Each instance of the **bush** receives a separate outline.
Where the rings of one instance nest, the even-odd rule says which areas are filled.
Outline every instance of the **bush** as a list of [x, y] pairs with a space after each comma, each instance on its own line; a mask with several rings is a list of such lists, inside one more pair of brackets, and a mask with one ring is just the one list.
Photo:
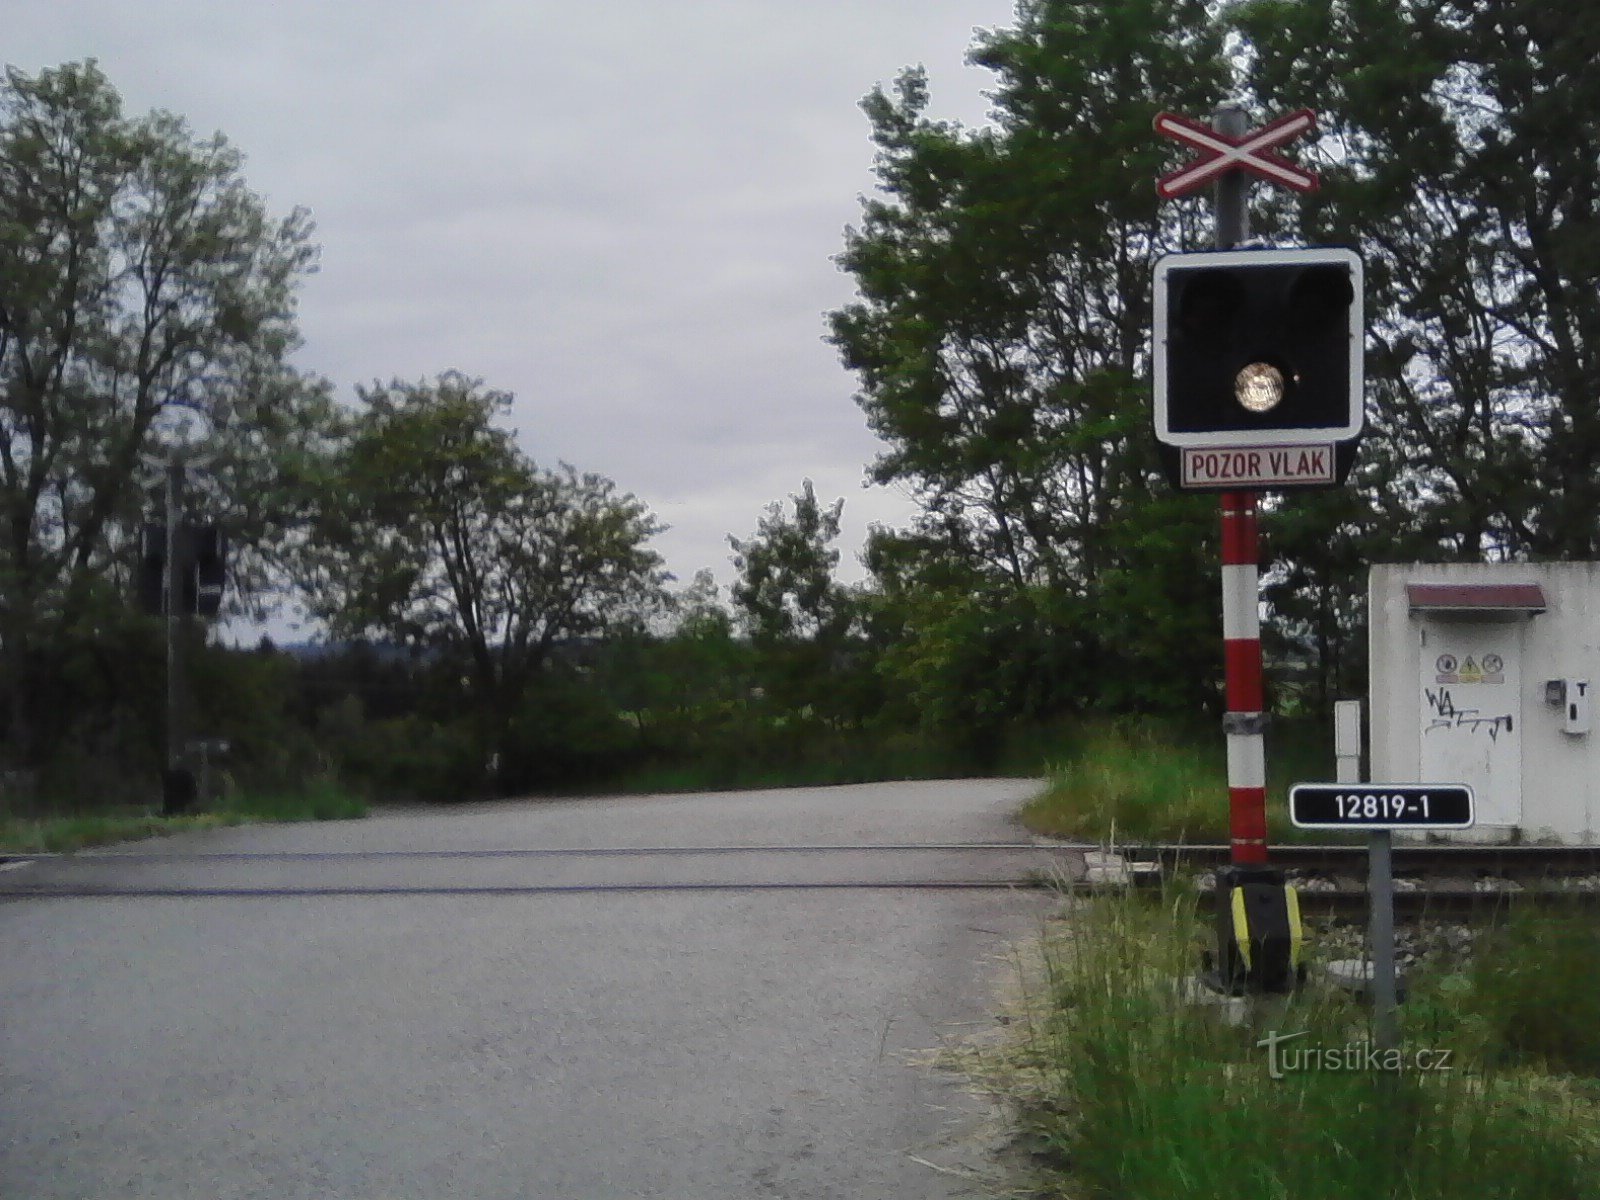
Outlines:
[[217, 805], [217, 811], [226, 817], [237, 817], [246, 821], [273, 822], [314, 821], [355, 819], [367, 816], [369, 806], [363, 797], [327, 777], [312, 781], [302, 789], [271, 792], [243, 792]]
[[440, 723], [415, 715], [395, 719], [364, 722], [345, 730], [338, 744], [329, 748], [339, 777], [354, 788], [385, 800], [447, 800], [480, 796], [485, 788], [485, 764], [480, 742], [467, 722]]
[[512, 725], [510, 744], [503, 755], [499, 776], [500, 791], [521, 791], [586, 784], [620, 774], [638, 761], [642, 750], [639, 733], [600, 689], [552, 673], [538, 680]]

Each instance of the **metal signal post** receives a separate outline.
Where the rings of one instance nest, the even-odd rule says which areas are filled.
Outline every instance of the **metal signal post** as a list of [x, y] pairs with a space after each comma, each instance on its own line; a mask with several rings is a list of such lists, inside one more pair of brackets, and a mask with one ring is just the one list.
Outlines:
[[[1264, 692], [1259, 620], [1259, 537], [1255, 493], [1235, 491], [1221, 493], [1222, 581], [1226, 714], [1224, 725], [1227, 747], [1231, 859], [1236, 864], [1263, 864], [1267, 862], [1265, 799], [1266, 790], [1263, 716]], [[1233, 169], [1216, 177], [1214, 206], [1215, 248], [1227, 251], [1250, 236], [1246, 177]], [[1225, 106], [1216, 113], [1215, 127], [1226, 139], [1241, 140], [1247, 131], [1246, 113], [1239, 106]]]
[[1231, 860], [1236, 864], [1261, 864], [1267, 862], [1263, 668], [1259, 621], [1259, 542], [1256, 495], [1249, 492], [1226, 492], [1221, 495], [1222, 579], [1226, 713], [1224, 721], [1229, 799]]
[[185, 640], [187, 633], [187, 613], [183, 601], [182, 511], [186, 472], [182, 450], [175, 448], [167, 466], [165, 497], [166, 536], [165, 607], [167, 685], [165, 767], [163, 774], [163, 814], [170, 815], [183, 812], [192, 806], [194, 800], [192, 778], [186, 767], [187, 719], [188, 712], [185, 666]]
[[[1177, 486], [1221, 485], [1220, 497], [1230, 865], [1217, 873], [1217, 941], [1204, 978], [1215, 990], [1233, 994], [1291, 991], [1301, 979], [1302, 930], [1296, 890], [1267, 864], [1264, 686], [1259, 621], [1259, 539], [1256, 488], [1278, 484], [1334, 483], [1334, 447], [1303, 449], [1327, 418], [1302, 391], [1306, 373], [1296, 369], [1296, 356], [1253, 345], [1266, 335], [1322, 325], [1350, 304], [1343, 265], [1333, 265], [1334, 274], [1312, 274], [1313, 265], [1282, 253], [1252, 261], [1253, 255], [1218, 255], [1186, 274], [1168, 259], [1158, 264], [1155, 363], [1157, 437], [1180, 464]], [[1212, 127], [1164, 112], [1156, 118], [1155, 130], [1199, 149], [1204, 157], [1157, 180], [1162, 198], [1175, 198], [1214, 184], [1215, 249], [1226, 253], [1250, 237], [1246, 172], [1301, 191], [1316, 187], [1316, 176], [1270, 153], [1271, 148], [1316, 128], [1314, 114], [1305, 109], [1251, 133], [1241, 106], [1219, 108]], [[1285, 295], [1288, 319], [1279, 314], [1279, 296], [1267, 293], [1262, 267], [1308, 280]], [[1275, 439], [1254, 439], [1292, 409], [1300, 421]], [[1216, 404], [1239, 406], [1220, 420], [1209, 410]], [[1253, 352], [1240, 366], [1230, 355], [1245, 348]], [[1223, 451], [1192, 460], [1191, 449]], [[1198, 461], [1197, 480], [1188, 479], [1190, 461]], [[1172, 333], [1172, 296], [1180, 329]], [[1174, 274], [1183, 276], [1181, 295], [1172, 284]]]

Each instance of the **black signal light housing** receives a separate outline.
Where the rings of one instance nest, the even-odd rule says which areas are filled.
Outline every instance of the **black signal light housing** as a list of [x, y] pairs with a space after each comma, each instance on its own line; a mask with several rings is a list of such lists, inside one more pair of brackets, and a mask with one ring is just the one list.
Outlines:
[[1159, 442], [1170, 450], [1321, 446], [1343, 447], [1341, 480], [1364, 428], [1362, 263], [1351, 249], [1324, 247], [1293, 250], [1249, 250], [1167, 256], [1156, 266], [1153, 361], [1155, 431]]

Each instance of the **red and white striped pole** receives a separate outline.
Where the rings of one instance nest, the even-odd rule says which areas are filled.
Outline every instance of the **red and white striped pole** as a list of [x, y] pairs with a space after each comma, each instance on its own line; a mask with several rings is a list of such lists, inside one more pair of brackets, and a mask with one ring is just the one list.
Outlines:
[[1221, 495], [1222, 567], [1222, 599], [1225, 658], [1227, 772], [1229, 793], [1231, 860], [1234, 864], [1262, 864], [1267, 862], [1265, 756], [1262, 712], [1264, 705], [1263, 674], [1259, 618], [1259, 544], [1255, 493], [1227, 492]]
[[[1225, 658], [1227, 774], [1229, 790], [1231, 861], [1235, 864], [1264, 864], [1267, 860], [1265, 804], [1266, 779], [1262, 711], [1264, 705], [1259, 617], [1259, 547], [1255, 493], [1227, 491], [1221, 495], [1223, 617]], [[1228, 171], [1218, 178], [1215, 191], [1215, 245], [1218, 250], [1230, 249], [1249, 238], [1248, 186], [1241, 171]], [[1248, 124], [1243, 108], [1229, 103], [1217, 110], [1215, 128], [1230, 137], [1242, 137]]]

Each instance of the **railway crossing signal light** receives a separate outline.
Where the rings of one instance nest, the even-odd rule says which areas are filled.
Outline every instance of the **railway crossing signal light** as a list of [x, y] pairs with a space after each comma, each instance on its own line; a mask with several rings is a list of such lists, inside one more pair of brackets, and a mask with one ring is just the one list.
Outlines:
[[[210, 618], [218, 617], [225, 588], [228, 549], [226, 532], [214, 524], [196, 526], [187, 522], [179, 526], [178, 547], [180, 588], [179, 609], [181, 613]], [[140, 609], [154, 615], [166, 614], [167, 552], [167, 526], [163, 523], [149, 523], [142, 526], [137, 581], [137, 593]]]
[[1320, 448], [1328, 470], [1297, 476], [1293, 463], [1273, 471], [1267, 458], [1231, 457], [1246, 467], [1214, 479], [1217, 487], [1260, 487], [1335, 482], [1347, 472], [1364, 425], [1362, 264], [1355, 252], [1338, 247], [1293, 250], [1230, 251], [1167, 256], [1158, 263], [1155, 276], [1154, 360], [1156, 433], [1174, 466], [1183, 455], [1180, 486], [1197, 487], [1188, 459], [1202, 451], [1253, 451]]
[[214, 618], [219, 613], [226, 580], [227, 539], [223, 530], [215, 524], [186, 528], [192, 539], [193, 571], [195, 594], [193, 611], [200, 616]]

